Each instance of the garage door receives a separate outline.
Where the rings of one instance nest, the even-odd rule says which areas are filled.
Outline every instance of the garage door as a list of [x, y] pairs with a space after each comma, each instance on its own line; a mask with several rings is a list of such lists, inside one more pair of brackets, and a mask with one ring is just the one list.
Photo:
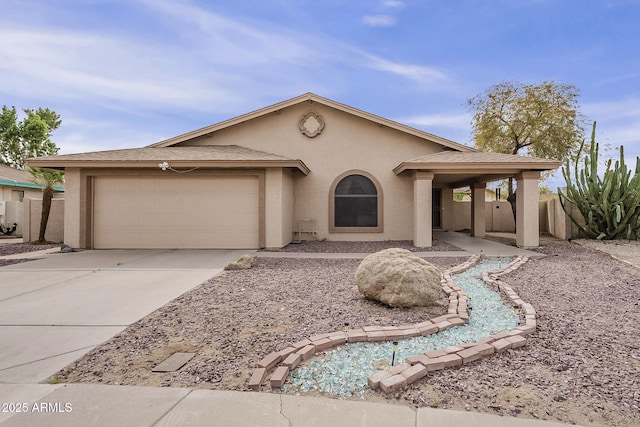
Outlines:
[[95, 177], [93, 231], [94, 247], [98, 249], [118, 248], [257, 248], [259, 244], [259, 211], [258, 180], [255, 176], [203, 177], [172, 176], [168, 177]]

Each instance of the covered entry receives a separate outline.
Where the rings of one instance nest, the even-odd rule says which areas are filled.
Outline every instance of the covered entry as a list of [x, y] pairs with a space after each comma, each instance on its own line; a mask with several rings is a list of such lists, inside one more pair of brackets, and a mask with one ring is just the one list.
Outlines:
[[97, 249], [121, 248], [142, 249], [168, 248], [172, 249], [193, 248], [259, 248], [259, 181], [257, 176], [190, 176], [178, 175], [156, 176], [98, 176], [94, 178], [93, 193], [93, 247]]
[[[439, 220], [444, 231], [448, 229], [446, 222], [450, 219], [447, 204], [452, 202], [452, 193], [454, 188], [470, 186], [472, 194], [471, 233], [473, 237], [485, 237], [485, 193], [486, 183], [512, 177], [517, 180], [517, 192], [516, 244], [520, 247], [537, 247], [539, 243], [539, 220], [538, 216], [539, 180], [541, 171], [557, 169], [562, 162], [552, 160], [504, 154], [476, 152], [444, 151], [403, 162], [394, 169], [396, 175], [408, 173], [413, 177], [414, 246], [432, 246], [432, 229], [437, 227]], [[436, 217], [435, 208], [441, 201], [444, 214]], [[441, 192], [434, 191], [434, 185], [442, 189]], [[440, 200], [433, 200], [441, 196]]]

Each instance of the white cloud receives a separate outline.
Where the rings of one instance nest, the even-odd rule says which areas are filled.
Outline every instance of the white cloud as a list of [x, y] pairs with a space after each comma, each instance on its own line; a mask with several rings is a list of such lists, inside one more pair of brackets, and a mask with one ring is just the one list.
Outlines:
[[403, 8], [405, 5], [405, 3], [401, 1], [395, 0], [385, 0], [387, 1], [383, 1], [383, 6], [389, 8]]
[[211, 99], [222, 100], [226, 104], [238, 101], [233, 93], [221, 87], [208, 85], [201, 79], [186, 79], [182, 77], [185, 70], [174, 62], [180, 54], [166, 56], [161, 54], [164, 49], [158, 46], [138, 45], [127, 40], [94, 35], [83, 32], [57, 29], [35, 30], [14, 30], [3, 28], [0, 32], [0, 38], [10, 42], [0, 44], [0, 67], [5, 83], [10, 82], [12, 90], [33, 96], [43, 95], [56, 98], [106, 100], [110, 103], [136, 105], [169, 105], [181, 108], [197, 108], [203, 105], [209, 106]]
[[382, 14], [375, 15], [367, 15], [362, 18], [363, 24], [374, 27], [391, 27], [395, 25], [397, 21], [396, 18], [390, 15]]
[[[596, 137], [597, 142], [610, 144], [614, 147], [618, 147], [622, 144], [625, 148], [625, 159], [630, 162], [629, 164], [635, 166], [635, 156], [640, 156], [640, 98], [627, 98], [625, 99], [585, 104], [582, 109], [588, 117], [597, 122]], [[590, 129], [587, 136], [590, 137]], [[616, 152], [612, 153], [617, 157]]]
[[443, 127], [470, 129], [471, 116], [467, 114], [459, 114], [456, 113], [452, 114], [437, 114], [414, 116], [399, 119], [398, 121], [409, 124], [413, 126], [436, 127], [434, 126]]
[[[0, 17], [0, 75], [3, 84], [4, 103], [18, 103], [18, 107], [33, 107], [24, 103], [36, 101], [63, 114], [63, 127], [56, 132], [54, 139], [65, 153], [146, 145], [172, 135], [169, 124], [163, 129], [150, 118], [175, 116], [190, 117], [189, 123], [200, 123], [204, 126], [277, 100], [312, 90], [329, 98], [339, 85], [349, 86], [353, 77], [365, 81], [370, 77], [394, 84], [399, 78], [406, 87], [421, 90], [441, 89], [448, 78], [443, 72], [422, 64], [409, 64], [374, 55], [354, 45], [321, 33], [297, 30], [263, 21], [231, 18], [186, 0], [141, 0], [141, 4], [125, 2], [117, 7], [131, 7], [139, 26], [133, 29], [126, 26], [91, 26], [84, 23], [85, 16], [72, 9], [58, 9], [48, 4], [30, 8], [28, 14], [17, 1], [12, 12]], [[100, 117], [113, 116], [114, 123], [105, 123]], [[401, 8], [400, 2], [391, 2], [388, 7]]]
[[368, 54], [363, 55], [367, 59], [366, 66], [373, 69], [390, 73], [410, 79], [423, 84], [428, 84], [430, 85], [448, 80], [448, 76], [444, 73], [432, 67], [394, 62], [389, 60]]

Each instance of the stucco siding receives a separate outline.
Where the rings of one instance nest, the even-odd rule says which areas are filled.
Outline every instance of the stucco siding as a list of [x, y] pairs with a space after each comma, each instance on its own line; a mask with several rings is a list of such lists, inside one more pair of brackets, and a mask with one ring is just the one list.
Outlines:
[[64, 242], [68, 245], [77, 248], [86, 248], [85, 242], [80, 238], [83, 234], [82, 227], [86, 220], [82, 216], [86, 214], [85, 210], [81, 208], [80, 198], [86, 197], [81, 190], [81, 173], [79, 168], [65, 168], [65, 190], [64, 229]]
[[[296, 173], [293, 180], [293, 193], [295, 200], [293, 214], [293, 227], [301, 219], [315, 219], [318, 237], [333, 240], [366, 240], [411, 239], [413, 219], [412, 207], [413, 189], [411, 177], [394, 175], [393, 168], [403, 161], [442, 150], [441, 146], [428, 143], [416, 137], [343, 112], [321, 104], [305, 102], [253, 120], [247, 123], [219, 130], [213, 136], [203, 137], [190, 141], [188, 145], [231, 144], [302, 160], [312, 171], [307, 177]], [[384, 199], [383, 231], [379, 233], [329, 233], [329, 206], [330, 188], [335, 178], [349, 170], [362, 170], [374, 176], [380, 182]], [[311, 111], [319, 114], [325, 122], [325, 127], [321, 134], [313, 138], [303, 135], [297, 126], [302, 115]]]
[[293, 220], [294, 205], [293, 182], [293, 173], [287, 169], [283, 169], [282, 172], [283, 181], [282, 192], [282, 242], [281, 247], [290, 243], [293, 239], [293, 231], [294, 227]]
[[266, 248], [280, 248], [286, 245], [292, 241], [293, 231], [292, 219], [293, 209], [293, 189], [291, 173], [287, 169], [273, 168], [266, 169], [265, 180], [265, 222]]

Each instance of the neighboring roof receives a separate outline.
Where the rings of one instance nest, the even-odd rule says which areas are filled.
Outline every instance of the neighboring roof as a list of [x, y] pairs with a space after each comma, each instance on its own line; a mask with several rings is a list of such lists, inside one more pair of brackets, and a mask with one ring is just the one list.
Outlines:
[[91, 168], [124, 168], [134, 166], [138, 168], [159, 168], [159, 163], [166, 162], [173, 168], [214, 167], [221, 168], [274, 167], [289, 167], [296, 168], [306, 175], [311, 171], [301, 160], [296, 160], [235, 145], [217, 145], [213, 146], [146, 147], [141, 148], [113, 150], [33, 158], [28, 160], [29, 165], [34, 166], [54, 168], [76, 167]]
[[444, 151], [401, 162], [394, 170], [397, 175], [407, 170], [425, 170], [436, 171], [445, 169], [449, 171], [464, 171], [472, 169], [483, 169], [489, 171], [496, 169], [502, 170], [506, 169], [511, 170], [515, 169], [520, 170], [534, 170], [538, 171], [551, 170], [558, 168], [562, 163], [561, 161], [531, 157], [506, 154], [482, 152], [477, 151], [464, 153], [451, 151]]
[[167, 147], [196, 138], [213, 133], [219, 130], [227, 128], [304, 102], [316, 102], [356, 116], [400, 131], [438, 144], [449, 149], [465, 152], [472, 152], [477, 151], [472, 148], [402, 124], [319, 96], [310, 92], [299, 96], [222, 122], [196, 130], [150, 145], [149, 147]]
[[[40, 189], [44, 188], [43, 185], [30, 182], [35, 178], [30, 173], [23, 170], [21, 170], [5, 165], [0, 165], [0, 185]], [[64, 191], [64, 186], [56, 186], [52, 188], [56, 191]]]

